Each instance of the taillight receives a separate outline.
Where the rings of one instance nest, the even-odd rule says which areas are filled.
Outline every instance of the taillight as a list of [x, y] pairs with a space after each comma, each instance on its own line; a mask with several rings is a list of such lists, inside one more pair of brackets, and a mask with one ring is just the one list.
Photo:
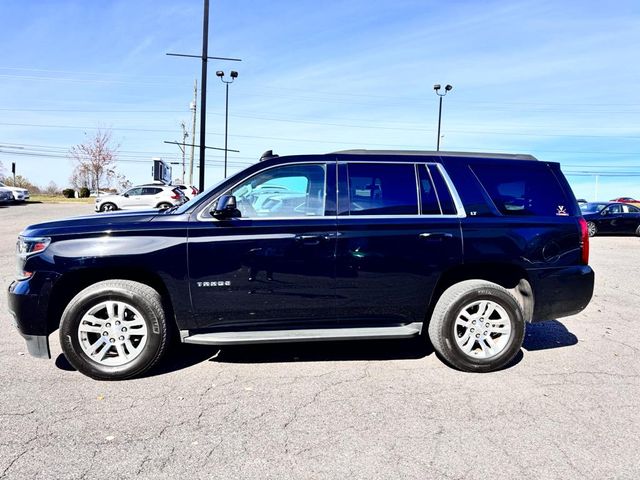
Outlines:
[[170, 198], [174, 200], [178, 200], [181, 199], [182, 194], [177, 189], [173, 189], [175, 190], [172, 190], [173, 194]]
[[581, 258], [583, 264], [587, 265], [589, 260], [589, 236], [587, 222], [583, 217], [581, 217], [578, 219], [581, 231], [581, 237], [580, 244], [582, 253]]
[[192, 196], [196, 196], [198, 192], [199, 191], [195, 188], [193, 187], [191, 188], [192, 192], [191, 191], [192, 195]]

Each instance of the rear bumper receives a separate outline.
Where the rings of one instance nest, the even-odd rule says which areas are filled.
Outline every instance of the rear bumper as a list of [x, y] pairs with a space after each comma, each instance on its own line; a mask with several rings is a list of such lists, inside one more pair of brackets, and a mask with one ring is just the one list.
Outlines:
[[593, 271], [588, 265], [558, 268], [542, 269], [528, 271], [534, 295], [535, 304], [532, 321], [541, 321], [574, 315], [584, 310], [591, 300], [593, 293], [595, 276]]

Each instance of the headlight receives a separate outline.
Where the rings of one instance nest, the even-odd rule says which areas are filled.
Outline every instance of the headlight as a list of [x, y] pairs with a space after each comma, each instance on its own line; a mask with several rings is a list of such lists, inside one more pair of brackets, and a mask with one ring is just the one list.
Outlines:
[[17, 244], [17, 253], [19, 257], [25, 258], [30, 255], [42, 252], [47, 248], [50, 243], [51, 239], [47, 237], [27, 237], [19, 236]]
[[24, 269], [28, 257], [42, 252], [49, 246], [51, 238], [45, 237], [25, 237], [19, 236], [16, 248], [17, 252], [17, 280], [24, 280], [30, 278], [33, 274], [33, 272]]

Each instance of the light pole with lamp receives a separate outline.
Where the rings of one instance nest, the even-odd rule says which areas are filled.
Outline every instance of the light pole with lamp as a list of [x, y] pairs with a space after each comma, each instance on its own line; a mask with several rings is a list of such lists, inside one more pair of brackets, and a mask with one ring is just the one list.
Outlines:
[[440, 136], [441, 124], [442, 104], [443, 98], [453, 87], [448, 83], [444, 88], [444, 93], [440, 93], [441, 85], [436, 83], [433, 88], [435, 92], [439, 97], [439, 109], [438, 122], [437, 145], [437, 151], [441, 150], [440, 149]]
[[228, 108], [229, 90], [229, 86], [238, 76], [238, 71], [231, 71], [230, 76], [231, 80], [224, 80], [224, 71], [217, 71], [216, 74], [225, 85], [226, 89], [225, 116], [225, 136], [224, 159], [224, 178], [228, 177], [227, 176], [227, 159], [228, 129]]

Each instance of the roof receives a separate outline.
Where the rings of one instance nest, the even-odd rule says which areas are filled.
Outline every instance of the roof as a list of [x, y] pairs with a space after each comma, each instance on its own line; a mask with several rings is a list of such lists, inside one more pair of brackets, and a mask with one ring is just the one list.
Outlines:
[[334, 154], [359, 155], [394, 155], [417, 156], [429, 156], [452, 157], [485, 158], [519, 160], [538, 160], [537, 158], [529, 154], [485, 153], [487, 152], [459, 152], [437, 151], [423, 151], [401, 150], [378, 150], [354, 149], [352, 150], [347, 150], [332, 152]]

